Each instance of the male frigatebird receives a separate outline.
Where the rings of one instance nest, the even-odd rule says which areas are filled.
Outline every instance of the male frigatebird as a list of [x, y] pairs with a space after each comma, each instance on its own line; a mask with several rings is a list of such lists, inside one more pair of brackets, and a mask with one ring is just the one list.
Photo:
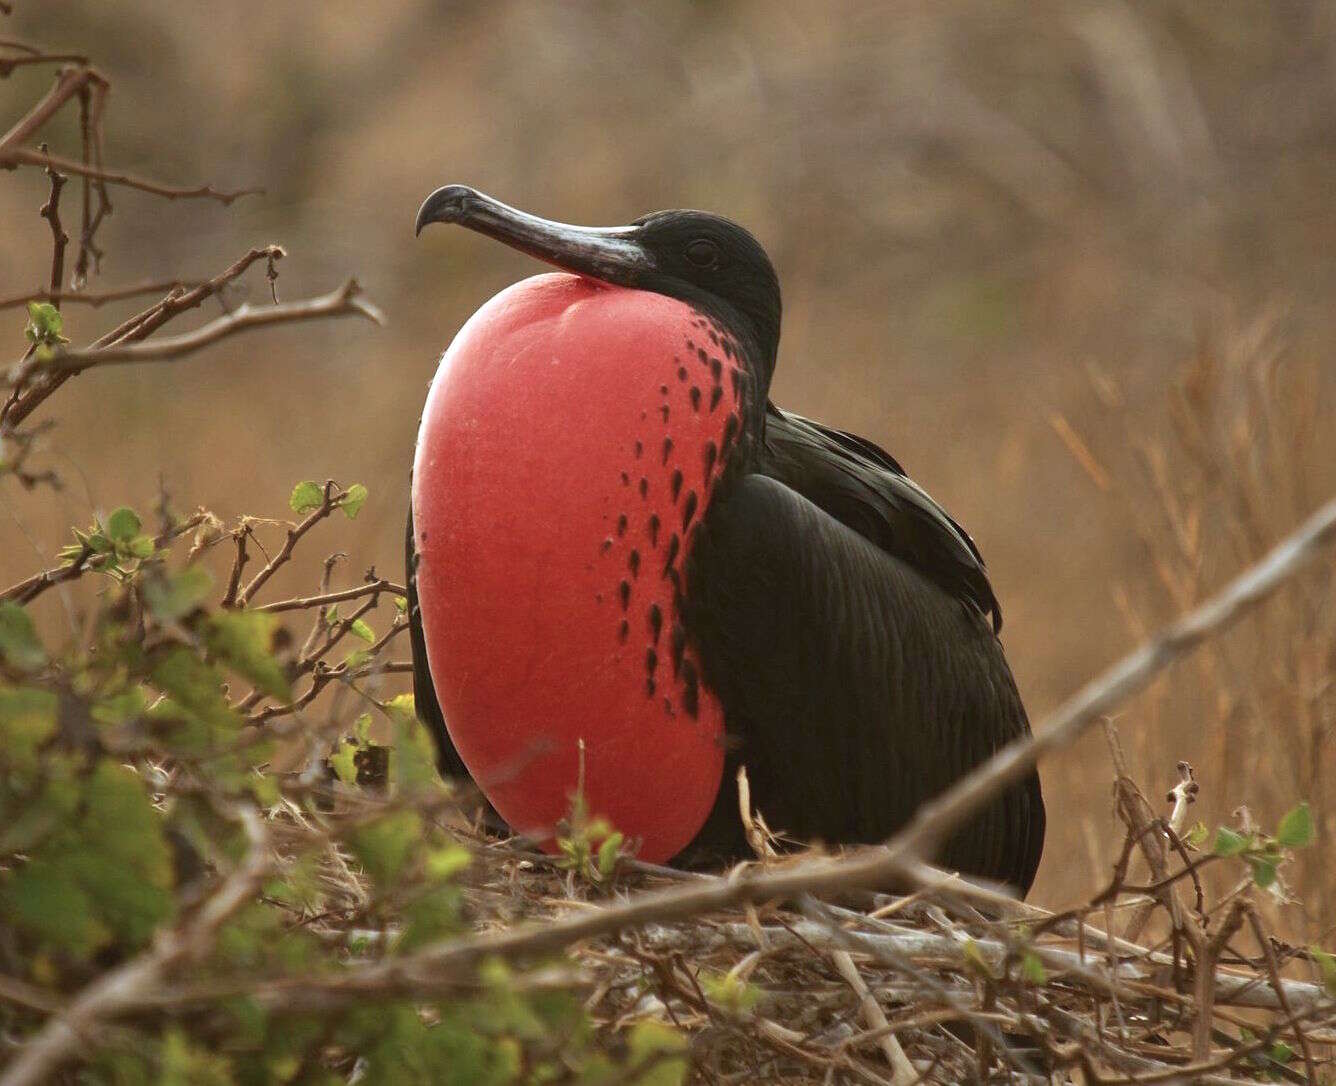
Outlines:
[[[729, 220], [699, 211], [663, 211], [617, 228], [582, 228], [539, 219], [458, 184], [431, 193], [415, 225], [456, 222], [564, 270], [521, 281], [490, 300], [465, 324], [445, 353], [428, 396], [417, 445], [407, 543], [416, 702], [447, 776], [469, 775], [511, 828], [550, 842], [580, 782], [588, 809], [613, 821], [650, 861], [725, 862], [751, 855], [739, 817], [735, 768], [745, 764], [753, 806], [790, 838], [834, 844], [882, 841], [907, 822], [917, 807], [1030, 727], [997, 635], [1002, 617], [978, 551], [965, 531], [874, 443], [780, 410], [767, 401], [780, 334], [781, 292], [769, 258], [751, 234]], [[937, 855], [944, 865], [1029, 890], [1041, 855], [1046, 813], [1034, 775], [977, 814]]]

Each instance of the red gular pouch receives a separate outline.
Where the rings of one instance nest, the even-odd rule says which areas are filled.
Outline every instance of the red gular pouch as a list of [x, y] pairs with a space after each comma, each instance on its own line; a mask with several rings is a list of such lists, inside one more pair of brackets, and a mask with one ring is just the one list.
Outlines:
[[416, 450], [412, 495], [420, 608], [432, 678], [451, 738], [478, 787], [512, 827], [553, 847], [554, 828], [569, 815], [582, 770], [585, 808], [639, 843], [645, 860], [667, 861], [701, 829], [719, 789], [724, 755], [722, 707], [700, 680], [700, 666], [681, 626], [679, 600], [693, 529], [705, 516], [740, 422], [736, 362], [710, 341], [715, 324], [683, 301], [563, 273], [535, 276], [500, 292], [472, 316], [444, 354], [428, 396]]

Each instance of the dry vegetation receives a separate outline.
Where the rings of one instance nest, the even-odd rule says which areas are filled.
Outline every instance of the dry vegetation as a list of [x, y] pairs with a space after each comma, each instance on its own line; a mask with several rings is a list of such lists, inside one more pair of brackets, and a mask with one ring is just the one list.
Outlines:
[[[577, 804], [558, 859], [478, 829], [468, 793], [437, 781], [403, 686], [402, 588], [390, 563], [401, 509], [361, 484], [299, 482], [288, 504], [294, 518], [219, 514], [168, 492], [204, 471], [169, 473], [170, 486], [135, 484], [133, 501], [153, 515], [97, 503], [61, 553], [37, 568], [12, 545], [0, 566], [0, 1082], [1327, 1082], [1336, 1046], [1333, 873], [1319, 860], [1336, 823], [1327, 781], [1336, 715], [1330, 365], [1304, 345], [1290, 349], [1279, 312], [1200, 337], [1169, 385], [1162, 428], [1136, 376], [1093, 362], [1037, 418], [1051, 440], [1041, 478], [1085, 482], [1060, 500], [1135, 540], [1091, 607], [1105, 647], [1143, 646], [1048, 716], [1037, 739], [966, 782], [887, 847], [843, 857], [768, 855], [723, 877], [686, 875], [640, 863]], [[175, 455], [238, 480], [226, 509], [273, 509], [246, 488], [298, 464], [277, 441], [252, 445], [243, 407], [255, 389], [214, 389], [222, 421], [185, 440], [179, 419], [144, 444], [144, 419], [212, 397], [129, 364], [165, 362], [178, 383], [204, 346], [223, 356], [235, 338], [277, 360], [276, 337], [239, 334], [290, 322], [380, 316], [354, 282], [290, 301], [278, 244], [239, 246], [240, 258], [184, 279], [167, 259], [204, 247], [162, 225], [105, 245], [125, 279], [96, 277], [112, 196], [244, 206], [243, 190], [156, 180], [183, 156], [172, 145], [158, 157], [151, 131], [131, 174], [108, 149], [110, 79], [82, 56], [10, 38], [0, 21], [0, 70], [24, 119], [0, 138], [8, 189], [41, 178], [41, 229], [2, 254], [17, 286], [0, 304], [17, 316], [0, 408], [0, 495], [15, 526], [41, 536], [79, 490], [128, 485], [122, 457]], [[1042, 756], [1055, 819], [1039, 901], [1021, 904], [920, 863], [929, 843], [988, 790]], [[1218, 151], [1195, 123], [1193, 87], [1123, 8], [1069, 26], [1107, 81], [1107, 110], [1136, 113], [1159, 103], [1173, 139], [1158, 145], [1139, 128], [1149, 187], [1192, 177]], [[984, 138], [997, 117], [979, 98], [929, 94], [942, 72], [923, 64], [897, 78], [940, 112], [901, 137], [974, 148], [981, 177], [1021, 205], [1020, 218], [1089, 216], [1091, 183], [1016, 126]], [[376, 415], [380, 392], [350, 408], [348, 389], [272, 375], [283, 417]], [[1127, 99], [1119, 58], [1155, 56], [1154, 99]], [[905, 27], [905, 50], [942, 44], [940, 26], [922, 12]], [[1071, 648], [1032, 650], [1029, 659], [1065, 662], [1048, 682], [1076, 688]], [[795, 305], [787, 332], [810, 354], [812, 300]], [[967, 290], [945, 312], [993, 312], [990, 289]], [[1278, 15], [1257, 51], [1293, 62]], [[1045, 522], [1035, 537], [1091, 538], [1090, 525]], [[957, 206], [983, 214], [978, 177], [956, 189]], [[1009, 609], [1009, 628], [1035, 626], [1036, 603]], [[846, 265], [833, 253], [808, 258], [839, 280]], [[145, 405], [118, 400], [118, 381], [151, 394]], [[906, 898], [876, 893], [891, 881], [918, 887]], [[801, 239], [775, 227], [791, 263]]]

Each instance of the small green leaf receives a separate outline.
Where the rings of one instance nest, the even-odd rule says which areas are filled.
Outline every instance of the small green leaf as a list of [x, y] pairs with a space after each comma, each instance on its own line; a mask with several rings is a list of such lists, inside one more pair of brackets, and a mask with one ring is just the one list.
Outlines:
[[1195, 849], [1202, 848], [1209, 836], [1209, 829], [1204, 822], [1198, 820], [1183, 836], [1183, 841], [1190, 847]]
[[1265, 889], [1273, 885], [1277, 878], [1277, 863], [1273, 860], [1249, 857], [1248, 861], [1252, 869], [1255, 884], [1260, 888]]
[[1290, 848], [1303, 848], [1312, 844], [1316, 837], [1314, 822], [1309, 806], [1306, 802], [1302, 802], [1284, 815], [1280, 822], [1277, 832], [1277, 840], [1283, 846]]
[[1276, 1041], [1267, 1054], [1269, 1059], [1274, 1062], [1282, 1064], [1288, 1064], [1293, 1057], [1293, 1051], [1284, 1041]]
[[403, 596], [393, 596], [393, 602], [397, 612], [404, 615], [407, 611], [407, 599]]
[[1249, 847], [1250, 838], [1227, 827], [1221, 825], [1217, 830], [1213, 848], [1213, 854], [1222, 857], [1227, 857], [1241, 854]]
[[114, 510], [107, 519], [104, 528], [106, 535], [115, 543], [126, 545], [139, 534], [142, 526], [140, 519], [134, 511], [127, 507], [121, 507]]
[[356, 756], [358, 749], [357, 743], [346, 740], [341, 740], [336, 749], [329, 759], [329, 764], [341, 782], [348, 785], [354, 785], [357, 780]]
[[144, 559], [151, 558], [155, 552], [155, 544], [153, 538], [147, 535], [139, 535], [130, 540], [126, 548], [133, 557]]
[[222, 662], [267, 694], [285, 701], [291, 700], [291, 686], [282, 668], [271, 652], [277, 621], [276, 616], [267, 613], [230, 611], [210, 615], [206, 628], [206, 638], [209, 649]]
[[688, 1071], [686, 1056], [688, 1042], [684, 1036], [667, 1024], [651, 1019], [643, 1019], [632, 1027], [628, 1035], [628, 1048], [634, 1067], [642, 1069], [633, 1080], [640, 1086], [680, 1086], [687, 1081]]
[[150, 609], [160, 620], [168, 622], [178, 620], [191, 613], [203, 603], [212, 589], [212, 578], [205, 568], [198, 566], [192, 566], [171, 577], [146, 581], [143, 589], [145, 599]]
[[292, 493], [289, 500], [289, 505], [293, 512], [302, 514], [310, 512], [320, 507], [324, 500], [324, 488], [313, 481], [307, 480], [297, 484]]
[[401, 811], [386, 815], [353, 830], [348, 837], [348, 845], [374, 883], [383, 890], [392, 886], [411, 855], [421, 835], [421, 820], [413, 811]]
[[10, 667], [21, 672], [37, 671], [47, 663], [47, 655], [39, 641], [30, 615], [21, 607], [11, 601], [0, 603], [0, 655]]
[[620, 855], [620, 849], [625, 837], [621, 832], [613, 832], [606, 837], [599, 847], [597, 855], [597, 866], [600, 877], [604, 880], [611, 878], [613, 874]]
[[1045, 968], [1039, 957], [1031, 950], [1026, 950], [1021, 959], [1021, 970], [1023, 978], [1032, 985], [1041, 986], [1045, 984], [1047, 977]]
[[58, 700], [54, 692], [28, 687], [11, 687], [0, 685], [0, 740], [3, 744], [3, 752], [0, 756], [0, 764], [27, 769], [35, 766], [39, 748], [54, 731], [57, 721]]
[[45, 347], [69, 341], [63, 336], [63, 316], [56, 306], [48, 302], [28, 302], [29, 320], [24, 332], [29, 342]]
[[1323, 985], [1329, 995], [1336, 996], [1336, 957], [1321, 948], [1315, 945], [1309, 947], [1309, 953], [1312, 959], [1318, 967]]
[[986, 978], [995, 979], [992, 966], [978, 943], [973, 938], [967, 938], [961, 945], [963, 956], [967, 964], [980, 975]]
[[425, 871], [428, 878], [437, 881], [447, 880], [468, 866], [472, 860], [472, 854], [461, 845], [453, 844], [445, 847], [431, 850], [426, 856]]
[[340, 503], [342, 510], [349, 519], [355, 519], [367, 499], [368, 491], [364, 485], [359, 483], [349, 487], [346, 495]]
[[368, 643], [375, 643], [376, 637], [373, 629], [363, 619], [356, 619], [351, 624], [349, 628], [350, 632], [356, 637]]

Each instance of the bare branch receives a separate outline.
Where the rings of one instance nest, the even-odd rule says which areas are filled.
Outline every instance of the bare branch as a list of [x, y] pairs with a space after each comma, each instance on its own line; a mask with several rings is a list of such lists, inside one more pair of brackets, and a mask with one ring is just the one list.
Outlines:
[[401, 596], [406, 595], [406, 589], [397, 583], [381, 578], [366, 584], [347, 589], [305, 597], [295, 598], [262, 605], [252, 609], [263, 612], [277, 612], [313, 608], [341, 602], [369, 595], [378, 595], [382, 593], [390, 593]]
[[383, 323], [384, 317], [375, 306], [363, 298], [357, 280], [349, 279], [343, 286], [325, 295], [303, 301], [258, 307], [247, 304], [191, 332], [147, 343], [88, 349], [56, 350], [44, 361], [36, 356], [12, 370], [9, 380], [11, 386], [23, 384], [34, 372], [81, 372], [95, 366], [169, 361], [186, 356], [235, 334], [273, 325], [342, 316], [360, 316], [379, 324]]
[[[95, 69], [85, 66], [65, 70], [60, 73], [54, 86], [37, 104], [6, 133], [0, 139], [0, 155], [10, 152], [29, 139], [71, 98], [84, 86], [93, 81], [105, 87], [108, 83]], [[51, 162], [52, 167], [62, 168], [57, 163]]]
[[66, 176], [49, 167], [46, 171], [51, 183], [50, 193], [47, 201], [40, 210], [39, 215], [48, 221], [52, 235], [52, 259], [50, 277], [50, 292], [58, 292], [62, 284], [65, 254], [69, 239], [68, 234], [64, 231], [59, 212], [59, 205], [61, 192], [67, 180]]
[[65, 290], [42, 287], [26, 293], [0, 298], [0, 310], [19, 307], [33, 301], [57, 304], [80, 304], [95, 308], [147, 294], [160, 294], [201, 285], [199, 280], [166, 279], [146, 282], [105, 291], [87, 291]]
[[212, 199], [226, 206], [242, 196], [258, 194], [264, 190], [258, 187], [251, 187], [234, 190], [218, 190], [207, 184], [193, 187], [174, 187], [127, 173], [84, 164], [65, 157], [20, 147], [5, 148], [0, 142], [0, 168], [12, 168], [22, 165], [50, 167], [98, 181], [130, 188], [170, 200], [185, 199]]

